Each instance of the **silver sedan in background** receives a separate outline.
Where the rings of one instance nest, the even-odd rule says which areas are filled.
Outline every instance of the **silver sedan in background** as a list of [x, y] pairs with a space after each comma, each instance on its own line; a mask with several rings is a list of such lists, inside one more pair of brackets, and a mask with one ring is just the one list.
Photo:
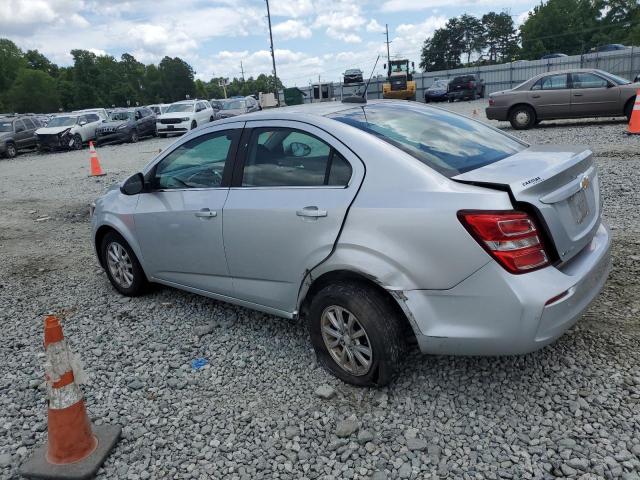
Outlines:
[[340, 379], [358, 385], [384, 385], [394, 377], [407, 341], [416, 341], [423, 353], [478, 355], [518, 354], [536, 350], [555, 340], [574, 324], [602, 288], [610, 270], [608, 230], [602, 222], [598, 175], [589, 149], [567, 146], [529, 146], [477, 121], [413, 102], [375, 101], [364, 104], [324, 103], [259, 112], [206, 125], [184, 136], [157, 156], [141, 171], [97, 200], [92, 218], [93, 239], [98, 258], [114, 287], [125, 296], [140, 295], [151, 281], [284, 317], [306, 319], [315, 351], [323, 364]]
[[640, 83], [633, 83], [628, 80], [601, 70], [593, 69], [570, 70], [549, 72], [536, 76], [512, 89], [493, 93], [489, 96], [489, 106], [486, 110], [486, 117], [491, 120], [509, 121], [514, 129], [529, 129], [544, 120], [558, 119], [625, 116], [630, 119], [637, 91], [640, 87]]

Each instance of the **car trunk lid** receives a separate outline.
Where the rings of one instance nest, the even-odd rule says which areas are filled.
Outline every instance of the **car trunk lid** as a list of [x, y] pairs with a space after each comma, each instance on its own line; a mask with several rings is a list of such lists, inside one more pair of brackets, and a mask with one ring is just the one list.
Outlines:
[[561, 262], [567, 261], [583, 249], [591, 240], [600, 223], [601, 207], [598, 178], [591, 151], [583, 147], [571, 146], [533, 146], [507, 158], [475, 170], [453, 177], [457, 181], [490, 187], [508, 189], [516, 203], [521, 203], [534, 207], [543, 222], [543, 226], [555, 247]]

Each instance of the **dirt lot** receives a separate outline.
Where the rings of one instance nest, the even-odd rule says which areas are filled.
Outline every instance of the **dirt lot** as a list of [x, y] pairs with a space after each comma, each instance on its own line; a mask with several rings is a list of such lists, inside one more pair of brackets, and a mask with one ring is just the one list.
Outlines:
[[[531, 143], [577, 143], [589, 145], [595, 153], [601, 178], [606, 220], [612, 227], [614, 269], [604, 291], [580, 322], [554, 345], [525, 357], [465, 358], [408, 355], [397, 382], [381, 390], [358, 389], [343, 384], [318, 367], [303, 325], [163, 287], [134, 301], [121, 297], [110, 286], [92, 251], [87, 205], [110, 185], [136, 172], [172, 139], [148, 139], [136, 144], [101, 147], [98, 153], [107, 177], [88, 178], [89, 151], [48, 154], [26, 153], [12, 160], [0, 159], [0, 322], [4, 339], [0, 344], [0, 478], [16, 478], [18, 465], [46, 436], [46, 404], [43, 386], [42, 314], [60, 312], [72, 349], [82, 356], [90, 381], [83, 388], [93, 421], [122, 424], [124, 437], [99, 473], [99, 478], [282, 478], [514, 478], [640, 479], [640, 138], [626, 136], [624, 121], [554, 121], [527, 132], [513, 132], [507, 124], [494, 124]], [[442, 105], [482, 120], [484, 103], [480, 101]], [[314, 392], [325, 383], [336, 395], [324, 400]], [[209, 365], [197, 372], [190, 367], [192, 359], [206, 358]]]

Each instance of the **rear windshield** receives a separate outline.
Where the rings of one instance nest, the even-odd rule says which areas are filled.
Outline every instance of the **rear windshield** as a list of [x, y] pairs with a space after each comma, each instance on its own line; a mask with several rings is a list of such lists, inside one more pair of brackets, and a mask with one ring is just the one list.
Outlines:
[[403, 103], [373, 104], [337, 112], [329, 117], [371, 134], [393, 145], [447, 177], [452, 177], [498, 161], [514, 154], [526, 148], [525, 144], [481, 123], [453, 113], [411, 102]]

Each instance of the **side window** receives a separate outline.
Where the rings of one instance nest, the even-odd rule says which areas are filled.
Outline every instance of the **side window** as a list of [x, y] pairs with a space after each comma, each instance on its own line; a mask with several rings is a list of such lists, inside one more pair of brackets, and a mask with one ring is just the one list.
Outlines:
[[351, 176], [351, 168], [347, 161], [334, 151], [327, 143], [312, 135], [301, 131], [285, 128], [258, 128], [252, 132], [243, 173], [242, 185], [251, 187], [280, 186], [321, 186], [325, 185], [346, 186]]
[[98, 114], [87, 114], [86, 117], [87, 121], [91, 123], [91, 122], [95, 122], [100, 120], [100, 118]]
[[23, 118], [22, 120], [24, 123], [27, 130], [30, 130], [35, 128], [34, 122], [31, 119], [27, 118]]
[[596, 75], [588, 73], [572, 73], [572, 87], [575, 89], [601, 88], [605, 88], [608, 86], [608, 82], [604, 79]]
[[153, 187], [157, 189], [213, 188], [220, 187], [222, 183], [223, 173], [232, 151], [231, 147], [239, 134], [239, 130], [228, 130], [221, 132], [217, 132], [200, 136], [185, 143], [178, 147], [157, 164], [153, 181]]
[[567, 81], [567, 74], [561, 74], [559, 75], [554, 75], [545, 77], [537, 81], [532, 88], [532, 90], [555, 90], [564, 89], [568, 88]]
[[15, 120], [14, 125], [14, 129], [15, 133], [17, 133], [25, 131], [26, 128], [24, 124], [21, 120]]

